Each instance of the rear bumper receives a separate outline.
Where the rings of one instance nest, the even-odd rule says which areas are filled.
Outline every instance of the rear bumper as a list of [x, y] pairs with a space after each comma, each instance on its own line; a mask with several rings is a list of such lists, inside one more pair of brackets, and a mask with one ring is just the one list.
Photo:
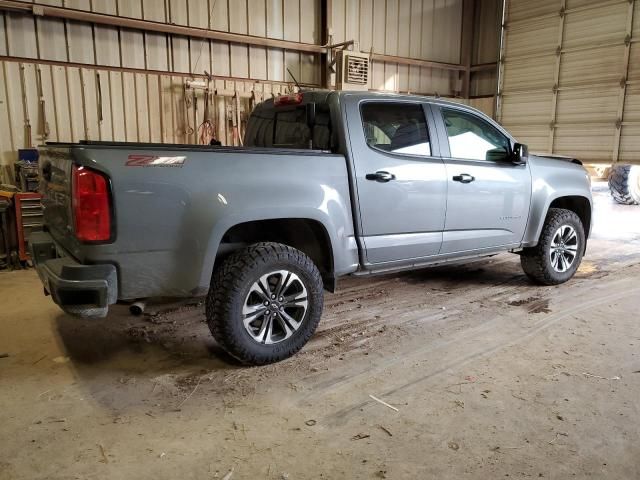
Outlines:
[[109, 305], [116, 303], [118, 290], [117, 281], [117, 271], [115, 266], [110, 264], [85, 265], [68, 256], [60, 257], [54, 241], [50, 234], [43, 232], [34, 232], [31, 236], [29, 242], [33, 261], [46, 293], [51, 294], [53, 300], [67, 313], [84, 317], [98, 318], [106, 316]]

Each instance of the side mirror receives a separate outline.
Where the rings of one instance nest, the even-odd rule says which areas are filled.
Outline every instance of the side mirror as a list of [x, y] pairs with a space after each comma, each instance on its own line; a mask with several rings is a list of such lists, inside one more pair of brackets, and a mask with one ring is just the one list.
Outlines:
[[509, 153], [506, 147], [499, 147], [494, 149], [488, 150], [486, 153], [486, 160], [491, 161], [498, 162], [502, 161], [503, 162], [509, 160]]
[[528, 149], [527, 145], [519, 143], [515, 143], [514, 146], [511, 160], [513, 164], [518, 165], [525, 165], [528, 160]]

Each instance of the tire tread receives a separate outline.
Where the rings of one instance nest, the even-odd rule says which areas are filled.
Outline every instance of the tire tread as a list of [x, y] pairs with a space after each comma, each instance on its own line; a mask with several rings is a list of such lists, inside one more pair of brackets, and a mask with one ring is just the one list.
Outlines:
[[[543, 228], [538, 243], [535, 247], [525, 248], [521, 254], [521, 265], [526, 275], [535, 282], [544, 285], [556, 285], [562, 283], [567, 280], [559, 279], [551, 269], [547, 267], [546, 261], [547, 251], [547, 247], [551, 242], [557, 228], [560, 224], [570, 220], [577, 222], [578, 225], [582, 225], [580, 219], [575, 212], [566, 209], [554, 208], [550, 208], [547, 214]], [[584, 249], [584, 245], [582, 245], [583, 251], [578, 253], [579, 257], [575, 261], [579, 264], [581, 260]], [[579, 237], [584, 243], [584, 230]]]
[[[293, 355], [303, 347], [313, 334], [321, 316], [323, 295], [322, 278], [317, 268], [311, 259], [302, 252], [287, 245], [271, 242], [261, 242], [234, 252], [214, 271], [212, 282], [206, 301], [206, 313], [208, 326], [214, 338], [225, 351], [241, 362], [254, 365], [262, 365], [276, 362]], [[289, 262], [306, 271], [312, 277], [312, 285], [305, 285], [319, 300], [316, 305], [309, 305], [309, 325], [301, 327], [303, 335], [283, 351], [276, 353], [260, 354], [250, 351], [232, 331], [230, 320], [238, 296], [246, 287], [246, 273], [257, 264], [267, 264], [275, 260]]]
[[632, 194], [631, 187], [629, 182], [632, 165], [614, 165], [611, 169], [608, 180], [608, 184], [610, 192], [615, 201], [620, 204], [633, 205], [638, 203]]

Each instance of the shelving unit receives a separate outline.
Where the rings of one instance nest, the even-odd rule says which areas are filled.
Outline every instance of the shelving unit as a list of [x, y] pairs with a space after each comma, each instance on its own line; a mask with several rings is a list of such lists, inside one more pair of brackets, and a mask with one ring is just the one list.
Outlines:
[[24, 262], [30, 259], [28, 244], [28, 239], [31, 232], [41, 230], [43, 225], [43, 209], [41, 201], [42, 195], [38, 193], [18, 193], [14, 196], [16, 215], [16, 224], [18, 243], [19, 259]]

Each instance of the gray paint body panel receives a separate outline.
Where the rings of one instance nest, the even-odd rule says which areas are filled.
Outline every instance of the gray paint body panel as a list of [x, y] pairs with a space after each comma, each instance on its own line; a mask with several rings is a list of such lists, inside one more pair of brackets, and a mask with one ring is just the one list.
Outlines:
[[[287, 218], [313, 219], [323, 225], [332, 243], [335, 274], [344, 275], [358, 268], [357, 246], [354, 237], [344, 156], [328, 154], [281, 154], [237, 152], [191, 151], [101, 149], [88, 147], [74, 150], [75, 162], [105, 172], [112, 179], [117, 235], [115, 242], [103, 245], [82, 245], [70, 252], [81, 261], [112, 263], [118, 265], [121, 299], [157, 296], [187, 296], [209, 286], [217, 250], [223, 236], [231, 227], [248, 221]], [[182, 167], [134, 167], [125, 165], [129, 154], [152, 155], [187, 155]]]
[[[89, 245], [76, 242], [70, 228], [50, 231], [58, 245], [81, 263], [109, 263], [118, 267], [118, 299], [160, 296], [188, 296], [208, 288], [222, 236], [233, 226], [249, 221], [292, 218], [315, 220], [323, 226], [331, 243], [335, 275], [378, 273], [467, 259], [536, 244], [551, 201], [562, 196], [581, 196], [591, 201], [589, 180], [583, 167], [565, 161], [531, 156], [526, 166], [502, 165], [448, 158], [448, 143], [439, 114], [439, 106], [462, 109], [484, 118], [515, 142], [504, 129], [475, 109], [437, 99], [369, 93], [336, 92], [323, 95], [330, 107], [337, 154], [308, 151], [230, 148], [206, 149], [172, 146], [106, 146], [74, 145], [45, 147], [42, 152], [57, 151], [59, 170], [69, 173], [68, 163], [73, 162], [104, 172], [110, 177], [114, 204], [115, 238], [112, 243]], [[432, 157], [419, 157], [375, 151], [365, 143], [359, 111], [361, 101], [415, 102], [424, 105], [432, 143]], [[126, 165], [128, 155], [187, 156], [182, 167], [135, 167]], [[472, 171], [479, 181], [468, 185], [452, 185], [451, 178], [460, 168]], [[384, 169], [396, 174], [396, 180], [383, 184], [364, 179], [365, 174]], [[56, 203], [52, 201], [45, 213], [45, 222], [55, 224]]]
[[[532, 246], [536, 245], [541, 232], [548, 209], [552, 202], [559, 198], [573, 196], [582, 197], [587, 199], [592, 210], [593, 205], [589, 175], [582, 166], [568, 161], [530, 155], [529, 162], [532, 178], [532, 194], [529, 218], [522, 242], [522, 246]], [[586, 232], [587, 236], [591, 232]]]

